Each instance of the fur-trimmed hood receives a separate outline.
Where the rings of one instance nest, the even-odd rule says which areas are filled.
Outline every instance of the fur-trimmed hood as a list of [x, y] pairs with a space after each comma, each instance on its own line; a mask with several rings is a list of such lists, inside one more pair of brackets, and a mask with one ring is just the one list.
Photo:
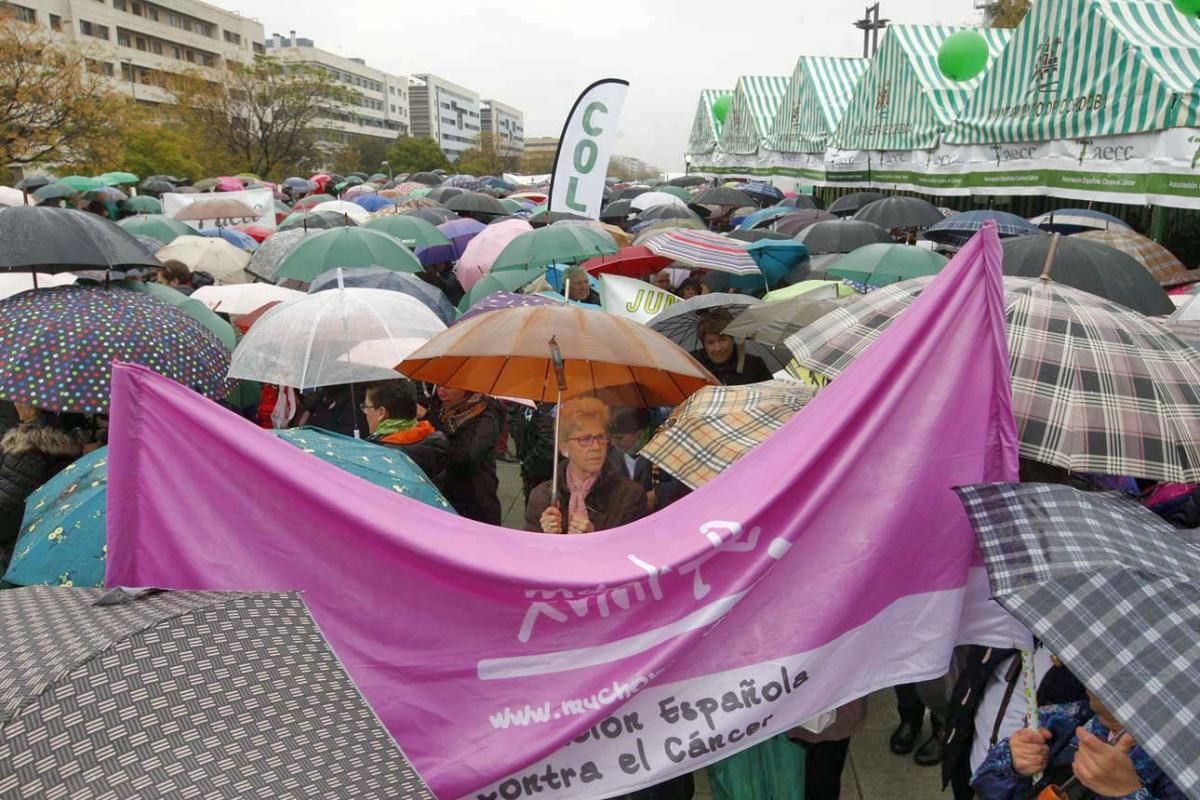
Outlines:
[[78, 440], [66, 432], [54, 427], [27, 423], [7, 431], [0, 442], [0, 453], [18, 455], [31, 452], [39, 452], [51, 457], [75, 459], [81, 455], [82, 449]]

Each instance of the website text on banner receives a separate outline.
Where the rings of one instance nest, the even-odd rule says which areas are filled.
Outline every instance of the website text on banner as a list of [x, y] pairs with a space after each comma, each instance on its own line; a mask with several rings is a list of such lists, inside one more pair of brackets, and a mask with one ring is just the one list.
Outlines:
[[[1016, 479], [1016, 434], [1012, 416], [998, 239], [990, 227], [967, 246], [880, 340], [777, 434], [701, 490], [648, 518], [616, 530], [571, 537], [503, 530], [449, 515], [370, 485], [296, 450], [205, 400], [136, 366], [115, 368], [110, 453], [108, 584], [175, 588], [298, 590], [348, 672], [439, 798], [610, 797], [695, 769], [880, 687], [941, 675], [957, 640], [1005, 647], [1024, 643], [1024, 632], [989, 599], [972, 533], [951, 486]], [[188, 482], [161, 482], [163, 474], [187, 474]]]
[[575, 214], [598, 220], [603, 203], [603, 194], [609, 163], [617, 135], [617, 131], [628, 85], [627, 81], [609, 78], [595, 82], [580, 95], [567, 118], [557, 151], [549, 192], [548, 211]]

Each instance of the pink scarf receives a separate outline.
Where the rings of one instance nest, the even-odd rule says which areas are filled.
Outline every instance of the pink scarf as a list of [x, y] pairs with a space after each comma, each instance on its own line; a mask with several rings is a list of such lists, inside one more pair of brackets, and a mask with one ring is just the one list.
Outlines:
[[568, 516], [587, 515], [586, 500], [599, 476], [599, 473], [586, 478], [577, 478], [569, 463], [565, 471], [566, 485], [569, 493]]

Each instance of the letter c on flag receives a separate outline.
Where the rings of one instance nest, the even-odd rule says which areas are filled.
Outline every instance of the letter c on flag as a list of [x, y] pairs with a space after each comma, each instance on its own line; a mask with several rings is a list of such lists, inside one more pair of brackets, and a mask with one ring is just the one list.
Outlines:
[[594, 101], [587, 106], [583, 115], [582, 124], [584, 131], [590, 136], [597, 136], [603, 133], [603, 128], [593, 125], [592, 120], [592, 116], [595, 112], [599, 111], [607, 114], [608, 109], [602, 102]]

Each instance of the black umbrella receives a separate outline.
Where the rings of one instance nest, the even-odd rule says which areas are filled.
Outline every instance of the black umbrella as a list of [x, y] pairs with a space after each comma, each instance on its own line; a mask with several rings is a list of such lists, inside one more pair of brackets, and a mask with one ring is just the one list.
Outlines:
[[143, 193], [155, 195], [160, 195], [165, 193], [174, 192], [176, 188], [175, 184], [162, 179], [147, 179], [140, 184], [139, 188]]
[[750, 243], [762, 240], [790, 240], [792, 237], [784, 233], [769, 230], [755, 229], [750, 230], [736, 230], [729, 232], [727, 237]]
[[129, 267], [160, 267], [160, 263], [130, 234], [119, 226], [97, 215], [71, 209], [21, 206], [0, 210], [0, 269], [52, 273], [71, 271], [80, 268], [119, 270]]
[[794, 237], [808, 227], [819, 222], [838, 219], [832, 214], [824, 210], [804, 209], [777, 219], [772, 225], [772, 230]]
[[600, 213], [600, 219], [604, 220], [609, 219], [626, 219], [633, 211], [631, 204], [632, 200], [618, 200], [610, 203], [603, 208]]
[[298, 594], [178, 592], [52, 588], [38, 586], [0, 592], [0, 687], [0, 769], [7, 796], [201, 797], [216, 800], [272, 795], [427, 800], [434, 799], [328, 647]]
[[418, 172], [408, 176], [407, 180], [411, 182], [416, 182], [425, 184], [432, 187], [439, 186], [442, 182], [442, 178], [432, 172]]
[[558, 212], [542, 211], [528, 218], [528, 222], [535, 227], [543, 227], [557, 222], [571, 220], [587, 220], [588, 218], [584, 216], [567, 212]]
[[644, 193], [651, 191], [650, 187], [638, 185], [639, 186], [630, 186], [621, 190], [611, 197], [615, 200], [631, 200]]
[[709, 182], [708, 179], [701, 176], [690, 175], [675, 178], [668, 181], [667, 185], [683, 187], [688, 187], [706, 184]]
[[38, 189], [56, 182], [53, 177], [42, 175], [35, 175], [24, 178], [16, 184], [15, 188], [28, 192], [33, 192]]
[[314, 212], [298, 214], [286, 221], [277, 228], [281, 231], [304, 229], [310, 230], [319, 229], [328, 229], [340, 227], [357, 227], [357, 223], [346, 214], [325, 210]]
[[871, 202], [864, 206], [854, 215], [854, 219], [864, 221], [873, 222], [885, 228], [924, 229], [944, 219], [944, 213], [929, 202], [919, 198], [898, 196], [885, 198]]
[[476, 214], [502, 216], [506, 215], [510, 212], [494, 198], [486, 194], [475, 192], [464, 192], [445, 203], [446, 208], [459, 214]]
[[443, 204], [452, 199], [464, 194], [464, 190], [453, 186], [441, 185], [428, 192], [425, 196], [430, 199]]
[[42, 186], [31, 193], [33, 197], [42, 202], [72, 198], [80, 193], [68, 184], [56, 182]]
[[775, 204], [775, 207], [803, 209], [817, 209], [819, 206], [814, 197], [807, 195], [797, 195], [795, 196], [786, 198]]
[[847, 194], [834, 201], [828, 208], [830, 212], [838, 216], [852, 216], [865, 206], [880, 199], [884, 199], [885, 195], [877, 192], [865, 191]]
[[873, 223], [848, 219], [834, 219], [815, 223], [798, 234], [795, 238], [806, 245], [812, 255], [835, 253], [847, 253], [867, 245], [879, 243], [892, 243], [893, 241], [887, 230]]
[[757, 207], [755, 200], [745, 192], [730, 187], [718, 187], [703, 190], [694, 196], [693, 202], [698, 204], [727, 207]]
[[400, 209], [399, 213], [413, 216], [431, 223], [436, 226], [452, 220], [459, 219], [459, 215], [454, 212], [444, 208], [423, 207], [419, 208], [414, 208]]
[[1150, 316], [1171, 314], [1175, 309], [1175, 305], [1150, 272], [1136, 260], [1122, 252], [1098, 243], [1069, 236], [1054, 235], [1050, 236], [1025, 236], [1007, 239], [1002, 242], [1004, 253], [1002, 267], [1005, 275], [1034, 278], [1041, 276], [1048, 266], [1049, 278], [1058, 283], [1076, 288], [1107, 299]]

